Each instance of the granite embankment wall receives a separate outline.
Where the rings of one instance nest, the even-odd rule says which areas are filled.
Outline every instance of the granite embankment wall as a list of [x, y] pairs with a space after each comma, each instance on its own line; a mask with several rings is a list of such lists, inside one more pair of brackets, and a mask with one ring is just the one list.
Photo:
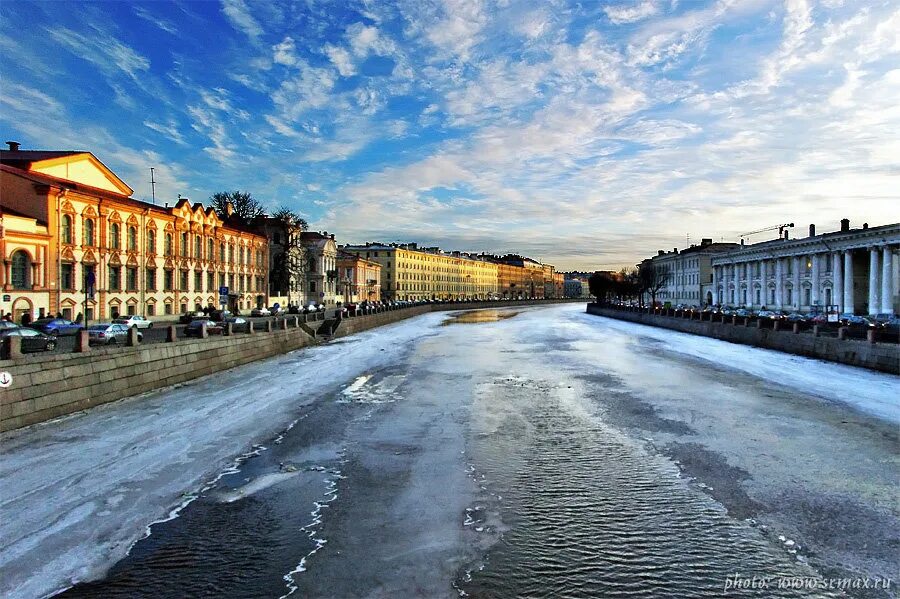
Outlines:
[[[273, 330], [203, 339], [180, 338], [173, 342], [148, 344], [131, 347], [94, 348], [84, 353], [37, 355], [31, 354], [12, 360], [0, 360], [0, 371], [9, 373], [14, 381], [9, 388], [0, 389], [0, 431], [9, 431], [120, 399], [193, 379], [321, 342], [310, 334], [310, 326], [319, 327], [321, 322], [301, 324], [298, 328], [289, 317], [286, 330], [273, 323]], [[425, 305], [343, 319], [334, 334], [337, 338], [435, 311], [450, 311], [556, 303], [549, 300], [537, 302], [495, 302]]]
[[849, 339], [839, 339], [835, 337], [817, 336], [810, 331], [795, 333], [789, 328], [777, 330], [767, 327], [745, 326], [742, 319], [737, 323], [714, 321], [702, 321], [648, 313], [644, 311], [630, 311], [605, 308], [589, 303], [586, 311], [591, 314], [715, 338], [721, 340], [841, 363], [900, 375], [900, 345], [893, 343], [871, 343], [865, 340]]

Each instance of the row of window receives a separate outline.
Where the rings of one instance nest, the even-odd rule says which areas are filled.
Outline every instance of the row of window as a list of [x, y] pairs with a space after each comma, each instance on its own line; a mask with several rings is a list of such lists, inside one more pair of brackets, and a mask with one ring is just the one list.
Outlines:
[[[239, 275], [207, 272], [204, 285], [203, 272], [193, 270], [193, 287], [189, 286], [192, 270], [179, 270], [177, 291], [214, 292], [220, 287], [228, 286], [233, 293], [248, 292], [264, 292], [264, 278], [260, 276]], [[122, 291], [135, 292], [139, 290], [139, 267], [108, 266], [108, 291]], [[62, 263], [60, 275], [61, 290], [75, 291], [75, 263]], [[158, 291], [157, 268], [146, 268], [145, 273], [145, 291], [152, 292]], [[175, 291], [176, 271], [172, 269], [163, 269], [163, 291]], [[91, 265], [84, 265], [82, 284], [85, 289], [89, 288], [88, 282], [95, 277], [95, 268]]]
[[[748, 297], [746, 289], [741, 290], [739, 297], [733, 289], [726, 293], [732, 304], [738, 304], [737, 298], [740, 297], [740, 303], [746, 305]], [[802, 305], [807, 306], [812, 306], [811, 288], [806, 288], [802, 290]], [[790, 287], [784, 290], [784, 303], [787, 305], [793, 305], [794, 301], [793, 291]], [[824, 288], [824, 305], [832, 305], [832, 288]], [[776, 305], [776, 290], [771, 288], [768, 292], [768, 303], [771, 307]], [[755, 289], [755, 305], [763, 305], [762, 289]], [[723, 303], [725, 292], [720, 290], [719, 297], [719, 303]]]
[[[202, 235], [195, 235], [193, 253], [190, 252], [190, 236], [188, 232], [181, 232], [178, 253], [183, 257], [204, 258]], [[83, 218], [83, 246], [97, 247], [94, 219]], [[121, 228], [119, 223], [111, 222], [109, 228], [108, 248], [116, 250], [122, 249], [121, 240]], [[74, 244], [73, 221], [71, 215], [62, 215], [62, 241], [66, 244]], [[235, 244], [219, 243], [218, 259], [221, 263], [226, 261], [226, 244], [228, 255], [228, 262], [235, 263]], [[127, 231], [126, 247], [130, 251], [138, 251], [138, 232], [136, 226], [128, 226]], [[148, 229], [146, 233], [146, 253], [156, 254], [157, 243], [156, 230]], [[238, 247], [238, 264], [250, 264], [254, 257], [251, 248]], [[172, 233], [164, 233], [164, 256], [175, 256], [174, 239]], [[209, 260], [215, 260], [214, 239], [207, 238], [205, 257]], [[255, 250], [255, 264], [260, 267], [264, 266], [264, 258], [262, 250]]]

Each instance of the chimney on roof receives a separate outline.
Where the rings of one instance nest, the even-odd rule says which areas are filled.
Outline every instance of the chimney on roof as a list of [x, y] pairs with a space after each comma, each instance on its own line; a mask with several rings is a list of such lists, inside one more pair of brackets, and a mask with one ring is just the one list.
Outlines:
[[334, 240], [334, 236], [333, 232], [330, 236], [330, 239], [333, 240]]
[[664, 250], [658, 250], [658, 255], [661, 256], [665, 254]]
[[815, 224], [810, 224], [809, 227], [809, 237], [815, 237], [816, 234], [815, 230]]
[[740, 245], [743, 246], [744, 246], [745, 242], [745, 239], [741, 238], [740, 241]]
[[841, 222], [841, 226], [840, 231], [842, 232], [846, 232], [850, 230], [850, 220], [846, 218], [839, 221]]
[[701, 241], [701, 247], [707, 246], [712, 244], [714, 239], [710, 238], [703, 238]]
[[868, 229], [868, 223], [864, 223], [863, 226], [863, 230]]
[[225, 208], [226, 216], [229, 217], [233, 215], [234, 213], [234, 207], [232, 202], [228, 201]]
[[7, 141], [6, 143], [8, 146], [10, 151], [14, 152], [19, 151], [20, 145], [20, 143], [16, 141]]
[[677, 247], [673, 248], [673, 253], [677, 254], [678, 252]]
[[786, 229], [784, 231], [784, 239], [787, 240], [789, 239], [789, 231], [790, 230]]

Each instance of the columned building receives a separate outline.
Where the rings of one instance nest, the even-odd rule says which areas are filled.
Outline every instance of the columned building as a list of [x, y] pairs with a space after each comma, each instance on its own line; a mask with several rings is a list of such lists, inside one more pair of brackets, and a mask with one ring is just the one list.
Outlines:
[[650, 263], [656, 270], [661, 285], [656, 294], [656, 301], [675, 305], [684, 305], [695, 306], [712, 304], [714, 299], [709, 287], [712, 281], [712, 260], [717, 256], [740, 248], [739, 244], [713, 242], [712, 238], [702, 238], [700, 245], [694, 245], [679, 251], [676, 247], [670, 252], [659, 250], [657, 255], [650, 259]]
[[329, 235], [327, 231], [321, 232], [303, 231], [300, 235], [300, 242], [303, 248], [306, 262], [305, 281], [301, 295], [302, 304], [316, 303], [331, 306], [340, 300], [337, 264], [338, 248], [333, 234]]
[[869, 314], [897, 314], [900, 267], [897, 254], [900, 247], [900, 224], [851, 229], [849, 219], [843, 219], [839, 231], [816, 235], [814, 226], [810, 225], [809, 237], [797, 239], [781, 239], [745, 246], [712, 259], [715, 303], [735, 307], [764, 308], [788, 311]]

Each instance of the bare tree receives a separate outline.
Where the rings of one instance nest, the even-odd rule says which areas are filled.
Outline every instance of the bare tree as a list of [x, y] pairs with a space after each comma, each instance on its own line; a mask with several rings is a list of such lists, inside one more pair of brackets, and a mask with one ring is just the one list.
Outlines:
[[272, 247], [272, 265], [270, 273], [270, 289], [279, 291], [279, 295], [284, 294], [289, 295], [292, 281], [295, 285], [304, 285], [306, 281], [306, 276], [310, 269], [310, 260], [314, 259], [302, 244], [301, 234], [307, 229], [307, 222], [296, 213], [285, 207], [281, 207], [272, 215], [271, 220], [275, 230]]
[[219, 216], [224, 219], [228, 217], [228, 204], [230, 203], [233, 210], [232, 214], [238, 218], [246, 224], [250, 224], [253, 220], [264, 215], [264, 211], [260, 202], [254, 198], [250, 193], [237, 190], [229, 192], [218, 192], [212, 195], [209, 200], [211, 204]]
[[651, 305], [655, 306], [657, 293], [668, 284], [669, 278], [669, 271], [667, 267], [656, 265], [649, 261], [645, 261], [638, 267], [638, 279], [641, 294], [648, 293], [651, 297]]

